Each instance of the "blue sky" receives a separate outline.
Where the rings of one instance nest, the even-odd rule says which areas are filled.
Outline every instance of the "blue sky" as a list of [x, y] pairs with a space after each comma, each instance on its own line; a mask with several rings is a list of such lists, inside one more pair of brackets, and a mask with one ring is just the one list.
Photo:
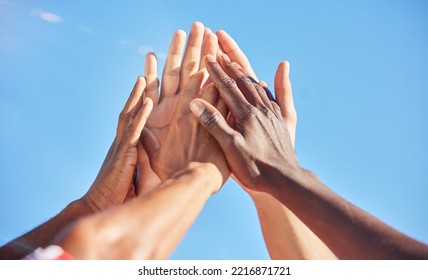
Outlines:
[[[246, 53], [259, 77], [271, 84], [278, 63], [282, 60], [290, 60], [293, 92], [299, 119], [296, 141], [296, 151], [302, 166], [313, 171], [332, 189], [350, 201], [401, 231], [428, 244], [428, 124], [428, 5], [423, 1], [229, 1], [41, 1], [0, 0], [0, 243], [4, 243], [52, 217], [71, 201], [83, 195], [94, 180], [114, 136], [118, 115], [137, 77], [143, 71], [144, 53], [152, 50], [158, 53], [162, 65], [173, 31], [179, 28], [189, 31], [192, 21], [200, 21], [214, 30], [224, 29], [232, 35]], [[233, 182], [229, 181], [220, 192], [210, 199], [200, 216], [172, 256], [176, 259], [268, 259], [252, 200]]]

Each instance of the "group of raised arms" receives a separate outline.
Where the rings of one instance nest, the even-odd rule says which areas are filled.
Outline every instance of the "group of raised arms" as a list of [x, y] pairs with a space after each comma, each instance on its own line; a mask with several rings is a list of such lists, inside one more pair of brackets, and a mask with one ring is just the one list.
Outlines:
[[300, 167], [294, 149], [297, 116], [293, 101], [288, 62], [280, 62], [274, 78], [273, 95], [265, 82], [259, 81], [247, 58], [234, 40], [224, 31], [213, 32], [198, 21], [192, 25], [186, 44], [186, 32], [177, 30], [172, 37], [161, 79], [157, 77], [158, 67], [155, 53], [147, 53], [143, 75], [138, 78], [119, 117], [116, 135], [96, 178], [85, 195], [67, 205], [57, 216], [0, 248], [0, 259], [167, 259], [195, 220], [210, 196], [218, 192], [230, 176], [250, 195], [256, 206], [265, 243], [272, 259], [428, 259], [428, 246], [401, 233], [342, 198], [327, 187], [311, 172]]

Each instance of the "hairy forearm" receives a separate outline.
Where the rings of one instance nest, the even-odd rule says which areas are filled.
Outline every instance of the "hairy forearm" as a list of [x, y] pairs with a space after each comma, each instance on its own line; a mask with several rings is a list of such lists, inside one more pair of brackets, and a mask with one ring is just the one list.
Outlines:
[[274, 259], [337, 259], [331, 251], [322, 241], [285, 206], [279, 201], [267, 193], [259, 192], [251, 195], [256, 206], [265, 242], [271, 258]]
[[287, 184], [272, 191], [272, 195], [284, 204], [292, 211], [341, 259], [428, 259], [428, 246], [413, 239], [401, 233], [345, 200], [326, 187], [310, 172], [303, 170], [299, 170], [290, 174], [286, 174], [283, 178]]
[[80, 199], [72, 202], [59, 214], [48, 221], [29, 232], [19, 237], [0, 248], [0, 259], [21, 259], [37, 248], [47, 246], [52, 240], [65, 226], [81, 217], [90, 213], [90, 209]]
[[68, 237], [57, 243], [75, 257], [81, 259], [165, 259], [169, 257], [175, 247], [196, 218], [213, 191], [222, 180], [221, 175], [212, 164], [198, 164], [188, 167], [164, 182], [153, 191], [121, 206], [88, 218], [76, 225], [77, 229], [72, 230]]

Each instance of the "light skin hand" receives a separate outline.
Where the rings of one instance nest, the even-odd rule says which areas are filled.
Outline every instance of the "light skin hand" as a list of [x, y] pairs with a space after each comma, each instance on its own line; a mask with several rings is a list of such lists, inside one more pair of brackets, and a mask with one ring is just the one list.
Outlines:
[[192, 100], [200, 95], [200, 98], [211, 105], [216, 107], [224, 117], [227, 113], [227, 107], [223, 101], [219, 96], [217, 89], [212, 85], [207, 85], [202, 91], [202, 87], [208, 75], [205, 70], [201, 70], [193, 75], [187, 83], [182, 89], [179, 101], [166, 137], [163, 144], [152, 134], [147, 134], [143, 135], [142, 140], [143, 144], [148, 152], [152, 167], [162, 180], [169, 178], [173, 174], [180, 170], [188, 164], [194, 162], [211, 163], [218, 168], [219, 172], [217, 177], [212, 180], [218, 179], [220, 187], [226, 181], [230, 174], [227, 164], [222, 151], [215, 139], [203, 128], [199, 124], [198, 120], [192, 113], [189, 105]]
[[[200, 57], [209, 54], [216, 54], [218, 47], [217, 37], [209, 29], [204, 27], [201, 23], [195, 22], [192, 26], [187, 43], [186, 50], [184, 47], [186, 36], [185, 32], [181, 30], [176, 31], [171, 42], [162, 76], [162, 83], [160, 91], [157, 75], [157, 63], [156, 56], [152, 53], [146, 54], [145, 75], [148, 85], [147, 92], [147, 96], [154, 100], [154, 108], [149, 118], [144, 132], [152, 135], [158, 139], [159, 143], [163, 143], [168, 132], [178, 102], [180, 89], [184, 86], [193, 74], [199, 70], [205, 67]], [[147, 154], [140, 142], [138, 146], [139, 155], [137, 177], [138, 179], [137, 194], [148, 192], [157, 186], [160, 181], [159, 177], [153, 171], [149, 163]], [[181, 59], [184, 50], [184, 56], [181, 62]]]

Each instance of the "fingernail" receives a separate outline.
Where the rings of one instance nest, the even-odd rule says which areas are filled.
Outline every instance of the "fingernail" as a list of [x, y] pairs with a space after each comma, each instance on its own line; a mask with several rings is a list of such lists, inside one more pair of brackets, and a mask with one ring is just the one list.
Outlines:
[[199, 101], [195, 100], [193, 100], [190, 104], [190, 108], [193, 114], [197, 116], [199, 118], [205, 109], [204, 105]]

